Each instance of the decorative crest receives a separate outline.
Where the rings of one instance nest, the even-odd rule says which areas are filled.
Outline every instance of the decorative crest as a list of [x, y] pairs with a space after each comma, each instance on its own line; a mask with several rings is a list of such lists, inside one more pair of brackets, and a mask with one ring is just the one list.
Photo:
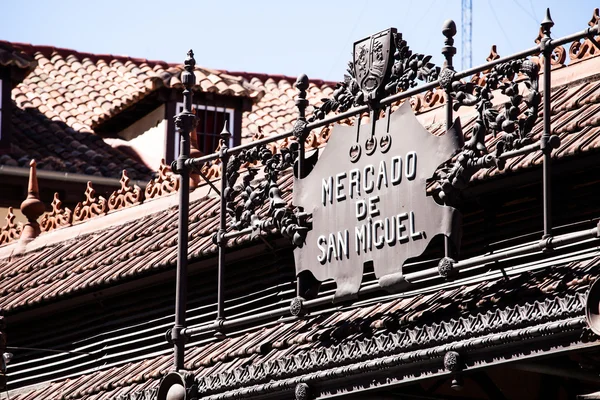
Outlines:
[[598, 8], [594, 8], [592, 17], [588, 23], [592, 35], [586, 38], [582, 41], [578, 40], [572, 43], [569, 49], [569, 53], [570, 63], [574, 63], [600, 54], [600, 47], [598, 44], [600, 37], [600, 12]]
[[145, 199], [147, 200], [160, 197], [177, 192], [180, 185], [180, 181], [171, 171], [169, 166], [165, 164], [164, 159], [161, 159], [161, 163], [158, 172], [158, 176], [150, 181], [147, 185], [145, 191]]
[[[453, 81], [450, 94], [454, 100], [454, 109], [457, 110], [463, 106], [475, 107], [477, 115], [470, 138], [464, 145], [462, 151], [447, 167], [442, 169], [441, 191], [440, 198], [447, 204], [453, 203], [454, 189], [462, 189], [466, 187], [472, 175], [480, 169], [495, 166], [502, 169], [505, 162], [498, 157], [505, 151], [519, 149], [533, 142], [532, 130], [538, 115], [541, 98], [539, 90], [539, 64], [526, 59], [521, 59], [494, 66], [482, 79], [482, 86], [472, 82]], [[504, 110], [499, 111], [492, 105], [493, 93], [497, 89], [510, 99], [504, 105]], [[496, 154], [489, 154], [484, 139], [490, 133], [502, 135], [496, 146]], [[526, 77], [523, 82], [528, 90], [528, 94], [521, 94], [516, 78], [519, 73]], [[519, 108], [522, 101], [527, 106], [522, 113]]]
[[354, 76], [362, 95], [361, 101], [371, 102], [376, 101], [382, 96], [382, 91], [385, 81], [388, 77], [390, 72], [390, 56], [394, 54], [390, 51], [392, 44], [393, 37], [396, 33], [395, 29], [391, 28], [383, 31], [354, 43], [353, 61], [354, 69]]
[[350, 62], [343, 82], [338, 83], [331, 98], [322, 99], [323, 103], [320, 107], [315, 107], [309, 122], [325, 118], [328, 113], [337, 111], [344, 112], [352, 107], [376, 102], [385, 96], [391, 95], [401, 91], [405, 91], [417, 85], [417, 80], [428, 82], [437, 81], [441, 69], [430, 62], [432, 56], [412, 52], [400, 33], [394, 28], [386, 30], [355, 43], [354, 48], [353, 61]]
[[55, 192], [52, 204], [51, 202], [52, 211], [43, 215], [40, 224], [42, 231], [45, 232], [66, 226], [70, 226], [72, 223], [72, 212], [68, 207], [62, 208], [62, 202], [59, 198], [59, 194]]
[[0, 245], [8, 243], [13, 241], [19, 238], [22, 230], [22, 224], [15, 224], [14, 222], [15, 216], [13, 212], [13, 208], [9, 206], [8, 212], [5, 218], [6, 224], [0, 228]]
[[[471, 83], [475, 85], [484, 86], [486, 81], [487, 75], [491, 72], [490, 68], [479, 73], [474, 74], [471, 79]], [[486, 58], [486, 62], [490, 62], [500, 58], [500, 56], [497, 51], [497, 47], [494, 43], [491, 47], [489, 55]]]
[[94, 190], [90, 181], [88, 181], [85, 193], [86, 200], [77, 204], [73, 213], [73, 223], [81, 222], [94, 217], [106, 214], [108, 211], [108, 204], [106, 199], [101, 196], [96, 196], [95, 190]]
[[130, 179], [127, 174], [126, 170], [122, 170], [122, 175], [120, 180], [121, 188], [111, 194], [108, 201], [108, 207], [110, 211], [142, 203], [143, 198], [143, 192], [137, 185], [129, 186]]

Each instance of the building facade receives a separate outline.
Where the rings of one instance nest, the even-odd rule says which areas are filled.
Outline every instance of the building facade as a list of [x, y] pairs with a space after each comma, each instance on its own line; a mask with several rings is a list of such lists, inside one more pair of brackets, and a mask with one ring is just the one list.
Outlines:
[[[215, 71], [197, 67], [191, 53], [183, 65], [117, 58], [7, 43], [2, 67], [20, 71], [13, 86], [11, 142], [0, 161], [16, 170], [28, 166], [27, 198], [19, 191], [5, 203], [14, 207], [19, 194], [26, 223], [18, 225], [10, 215], [0, 233], [0, 305], [4, 313], [4, 369], [10, 399], [325, 399], [449, 399], [597, 398], [600, 390], [597, 316], [600, 292], [594, 284], [600, 264], [597, 190], [600, 100], [599, 17], [597, 8], [584, 32], [552, 40], [549, 13], [532, 50], [502, 58], [493, 51], [484, 66], [461, 72], [452, 68], [454, 24], [448, 21], [439, 37], [446, 63], [441, 69], [413, 50], [393, 28], [356, 42], [349, 78], [335, 86], [326, 82]], [[45, 172], [50, 164], [56, 171], [119, 180], [119, 188], [96, 193], [93, 177], [82, 198], [69, 189], [53, 198], [52, 210], [44, 213], [44, 192], [61, 187]], [[45, 149], [27, 150], [24, 145], [50, 129]], [[23, 124], [24, 115], [37, 118], [37, 125]]]

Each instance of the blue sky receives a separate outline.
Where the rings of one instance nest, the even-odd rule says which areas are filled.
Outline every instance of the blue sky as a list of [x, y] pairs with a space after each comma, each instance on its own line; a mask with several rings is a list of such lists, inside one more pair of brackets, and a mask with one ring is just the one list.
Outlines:
[[[398, 28], [414, 51], [433, 55], [435, 63], [441, 66], [442, 58], [440, 52], [443, 42], [441, 27], [445, 19], [454, 18], [458, 27], [455, 45], [459, 50], [454, 63], [460, 69], [461, 31], [461, 0], [379, 1], [358, 0], [252, 1], [142, 1], [112, 0], [90, 1], [73, 0], [55, 1], [30, 0], [26, 1], [5, 1], [3, 5], [4, 22], [0, 26], [0, 39], [70, 48], [82, 51], [123, 55], [174, 62], [182, 62], [188, 49], [193, 47], [199, 65], [217, 69], [296, 75], [306, 73], [309, 77], [336, 81], [341, 80], [355, 40], [392, 26]], [[492, 44], [497, 44], [499, 54], [506, 55], [532, 46], [546, 7], [550, 7], [555, 25], [552, 36], [558, 37], [586, 28], [598, 0], [473, 0], [473, 65], [484, 63]]]

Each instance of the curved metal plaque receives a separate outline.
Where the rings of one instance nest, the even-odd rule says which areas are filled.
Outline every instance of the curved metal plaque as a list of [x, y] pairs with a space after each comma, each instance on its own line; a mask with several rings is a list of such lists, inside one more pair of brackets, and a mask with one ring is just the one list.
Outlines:
[[[332, 279], [337, 283], [336, 300], [357, 295], [361, 283], [365, 262], [372, 262], [376, 276], [383, 287], [390, 288], [402, 280], [402, 266], [406, 260], [421, 255], [435, 235], [445, 235], [458, 241], [460, 214], [453, 208], [437, 204], [432, 197], [426, 195], [426, 180], [432, 176], [437, 168], [460, 149], [462, 138], [459, 123], [442, 136], [433, 136], [418, 122], [407, 102], [387, 119], [377, 121], [373, 138], [368, 127], [362, 127], [356, 143], [356, 127], [335, 126], [328, 143], [315, 166], [308, 176], [294, 181], [294, 204], [303, 207], [306, 212], [312, 213], [313, 227], [308, 233], [305, 244], [295, 250], [296, 272], [309, 271], [320, 281]], [[356, 147], [364, 149], [361, 153], [356, 151]]]

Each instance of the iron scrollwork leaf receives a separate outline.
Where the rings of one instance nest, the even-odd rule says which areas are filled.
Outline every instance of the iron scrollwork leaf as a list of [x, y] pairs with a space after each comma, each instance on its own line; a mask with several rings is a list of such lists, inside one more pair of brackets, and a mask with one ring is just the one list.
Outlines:
[[[474, 107], [477, 113], [470, 137], [465, 143], [458, 156], [442, 170], [441, 188], [440, 197], [446, 202], [451, 202], [457, 195], [456, 191], [465, 188], [474, 174], [481, 169], [495, 166], [503, 170], [505, 162], [500, 156], [505, 152], [521, 148], [533, 142], [532, 130], [539, 113], [541, 98], [539, 91], [539, 65], [525, 58], [495, 65], [487, 74], [483, 85], [453, 80], [446, 87], [454, 102], [455, 111], [464, 106]], [[501, 135], [494, 154], [489, 154], [485, 141], [488, 134]], [[492, 102], [495, 89], [509, 98], [501, 110], [497, 109]], [[519, 83], [515, 78], [521, 78], [528, 91], [526, 95], [520, 94]], [[525, 104], [525, 108], [521, 112], [521, 104]]]
[[[226, 200], [226, 211], [233, 221], [233, 228], [237, 230], [252, 228], [254, 236], [257, 232], [276, 229], [285, 237], [289, 238], [295, 246], [301, 246], [308, 229], [305, 214], [299, 209], [292, 209], [282, 197], [282, 193], [279, 184], [279, 177], [281, 172], [292, 167], [298, 156], [298, 145], [295, 141], [287, 148], [281, 148], [279, 152], [274, 154], [265, 146], [258, 146], [228, 157], [227, 163], [227, 186], [223, 193]], [[258, 172], [256, 168], [248, 168], [238, 184], [242, 166], [247, 163], [251, 164], [259, 161], [264, 167], [265, 180], [253, 184]], [[268, 200], [269, 207], [265, 218], [261, 219], [258, 215], [261, 207]]]

